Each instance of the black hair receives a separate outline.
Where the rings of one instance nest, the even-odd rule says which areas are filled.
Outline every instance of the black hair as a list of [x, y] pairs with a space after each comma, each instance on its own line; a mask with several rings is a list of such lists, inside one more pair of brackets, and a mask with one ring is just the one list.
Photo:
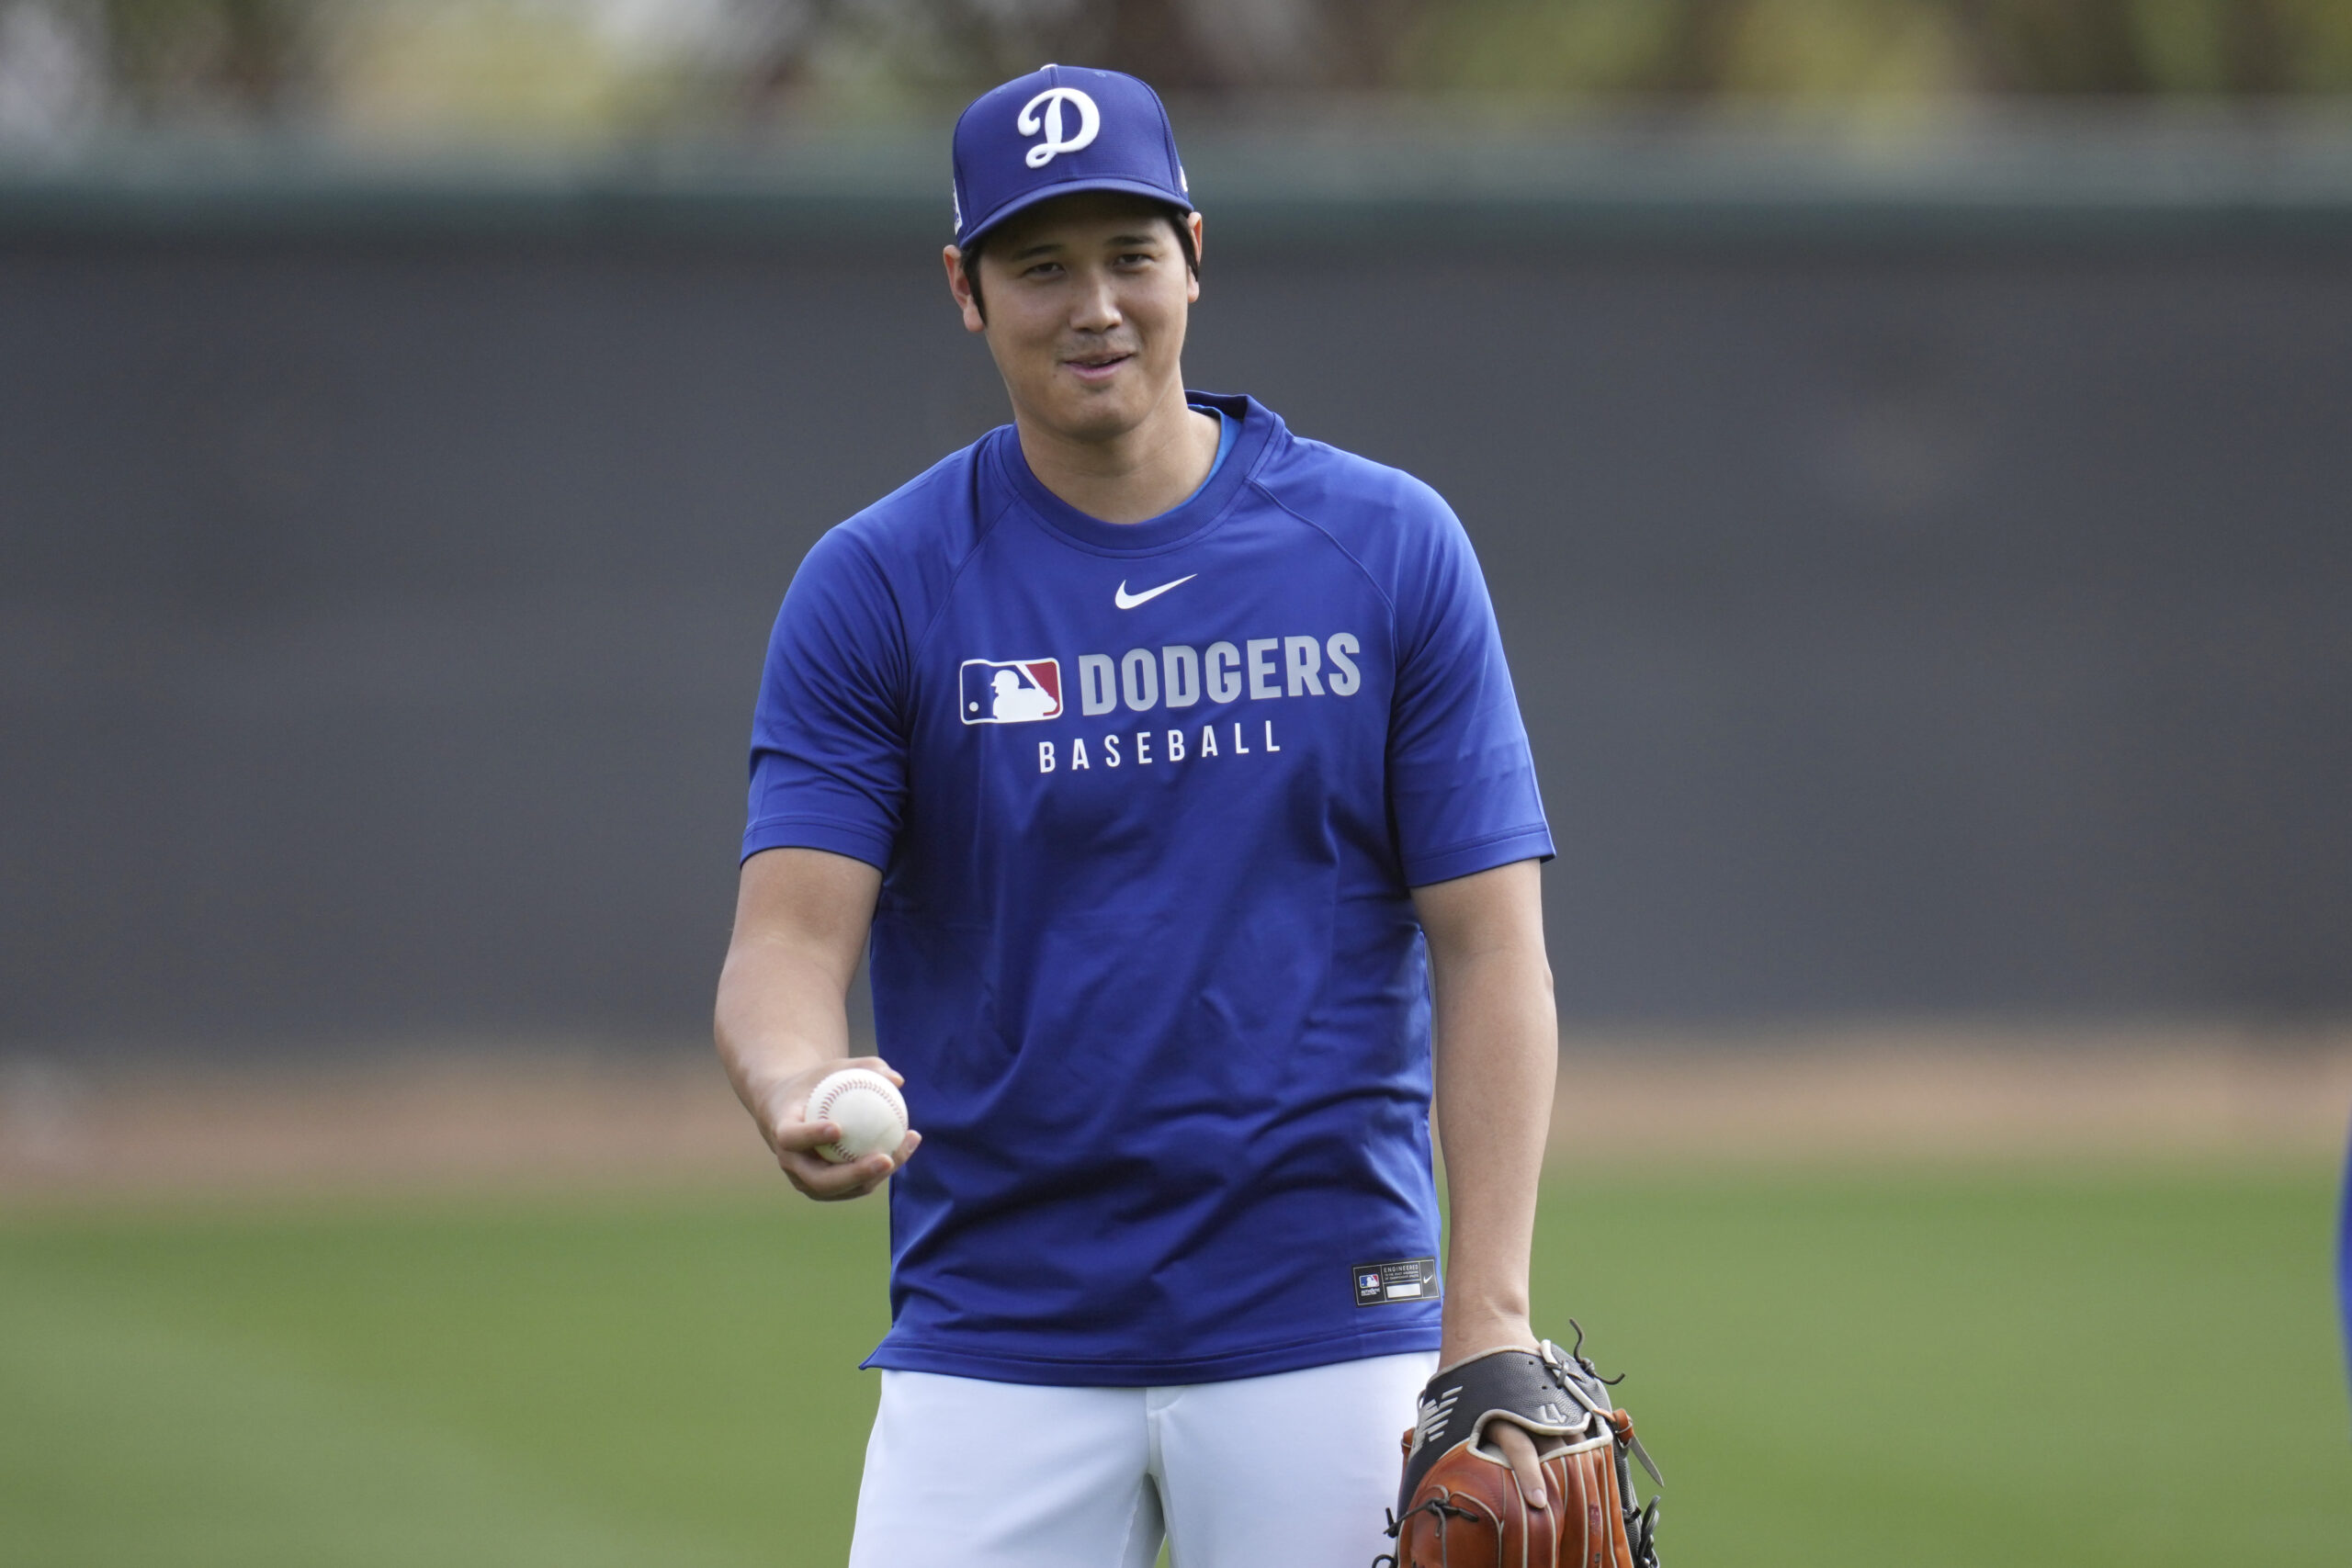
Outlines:
[[[1169, 222], [1173, 230], [1188, 273], [1195, 278], [1200, 275], [1200, 261], [1187, 220], [1192, 212], [1170, 204], [1159, 206], [1158, 210]], [[979, 274], [979, 258], [993, 233], [984, 233], [976, 237], [961, 249], [962, 265], [974, 303], [985, 325], [985, 310]]]

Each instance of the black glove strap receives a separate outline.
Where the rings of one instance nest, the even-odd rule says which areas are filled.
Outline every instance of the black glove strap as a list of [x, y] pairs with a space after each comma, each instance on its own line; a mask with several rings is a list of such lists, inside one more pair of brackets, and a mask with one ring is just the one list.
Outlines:
[[1568, 1380], [1586, 1381], [1570, 1358], [1547, 1359], [1537, 1353], [1515, 1348], [1489, 1352], [1441, 1371], [1425, 1387], [1419, 1398], [1413, 1442], [1406, 1460], [1397, 1510], [1400, 1515], [1408, 1507], [1423, 1476], [1441, 1455], [1473, 1438], [1487, 1419], [1500, 1415], [1537, 1435], [1567, 1438], [1589, 1432], [1606, 1415], [1595, 1416], [1594, 1403], [1603, 1414], [1611, 1408], [1605, 1386], [1591, 1379], [1591, 1387], [1571, 1390]]

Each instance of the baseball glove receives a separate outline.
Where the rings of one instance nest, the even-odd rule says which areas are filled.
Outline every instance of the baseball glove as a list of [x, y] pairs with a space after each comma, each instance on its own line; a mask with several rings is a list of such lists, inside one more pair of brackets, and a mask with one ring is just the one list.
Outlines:
[[[1539, 1352], [1512, 1349], [1492, 1351], [1441, 1371], [1419, 1394], [1417, 1425], [1404, 1435], [1405, 1456], [1399, 1502], [1387, 1528], [1396, 1550], [1374, 1561], [1379, 1568], [1657, 1568], [1655, 1540], [1659, 1498], [1637, 1505], [1627, 1457], [1638, 1461], [1659, 1489], [1663, 1479], [1634, 1433], [1631, 1416], [1612, 1404], [1607, 1382], [1582, 1355], [1580, 1327], [1576, 1348], [1564, 1352], [1546, 1340]], [[1479, 1439], [1488, 1419], [1505, 1417], [1532, 1434], [1549, 1492], [1546, 1508], [1530, 1511], [1508, 1461]]]

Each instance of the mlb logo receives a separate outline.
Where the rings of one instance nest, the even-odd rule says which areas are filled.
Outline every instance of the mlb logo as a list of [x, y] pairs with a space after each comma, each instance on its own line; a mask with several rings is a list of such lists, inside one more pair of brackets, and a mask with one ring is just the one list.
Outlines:
[[1378, 1292], [1382, 1286], [1381, 1276], [1375, 1272], [1369, 1272], [1359, 1276], [1359, 1289], [1368, 1292]]
[[964, 660], [959, 669], [961, 694], [958, 713], [964, 724], [1016, 723], [1055, 718], [1063, 712], [1057, 660], [1052, 659], [1004, 661], [976, 659]]

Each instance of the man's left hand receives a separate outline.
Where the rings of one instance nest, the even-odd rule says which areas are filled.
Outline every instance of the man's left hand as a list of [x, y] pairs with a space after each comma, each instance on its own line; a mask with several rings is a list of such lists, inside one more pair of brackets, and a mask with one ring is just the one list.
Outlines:
[[[1501, 1348], [1538, 1349], [1540, 1343], [1526, 1317], [1502, 1313], [1476, 1314], [1458, 1311], [1448, 1315], [1439, 1365], [1448, 1367], [1465, 1358]], [[1530, 1509], [1548, 1508], [1547, 1489], [1532, 1436], [1521, 1427], [1500, 1417], [1489, 1421], [1482, 1430], [1480, 1441], [1508, 1460]]]

